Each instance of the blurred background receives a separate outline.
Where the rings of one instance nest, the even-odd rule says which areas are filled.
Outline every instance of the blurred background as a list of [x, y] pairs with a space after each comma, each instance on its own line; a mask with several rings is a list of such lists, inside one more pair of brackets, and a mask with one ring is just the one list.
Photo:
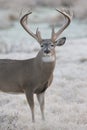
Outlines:
[[[29, 36], [28, 35], [22, 28], [20, 24], [20, 19], [23, 15], [24, 14], [30, 10], [33, 12], [29, 19], [29, 24], [31, 29], [35, 32], [35, 31], [38, 26], [41, 32], [42, 32], [42, 36], [46, 38], [51, 36], [51, 29], [52, 25], [55, 25], [55, 29], [57, 29], [63, 24], [64, 20], [61, 16], [55, 9], [56, 8], [60, 8], [58, 9], [65, 8], [70, 8], [73, 12], [74, 15], [73, 18], [71, 25], [68, 29], [65, 30], [63, 34], [67, 36], [67, 38], [83, 38], [87, 37], [87, 25], [86, 27], [87, 19], [87, 1], [85, 0], [44, 0], [45, 1], [39, 0], [0, 0], [0, 51], [1, 53], [16, 52], [27, 51], [32, 50], [34, 43], [30, 49], [30, 42], [31, 44], [35, 40]], [[35, 47], [36, 49], [36, 46]]]
[[0, 0], [0, 59], [4, 58], [17, 59], [27, 59], [33, 57], [35, 57], [38, 52], [40, 48], [39, 44], [24, 30], [20, 24], [20, 18], [27, 12], [31, 10], [33, 13], [29, 16], [28, 21], [29, 28], [35, 33], [38, 26], [43, 38], [51, 38], [51, 29], [53, 24], [57, 31], [64, 23], [64, 18], [54, 9], [56, 8], [60, 9], [65, 8], [70, 8], [73, 12], [73, 18], [71, 23], [66, 30], [62, 33], [60, 37], [64, 36], [67, 38], [66, 43], [61, 47], [56, 47], [56, 59], [57, 57], [56, 65], [54, 73], [54, 79], [51, 87], [47, 90], [46, 95], [46, 107], [45, 111], [46, 119], [45, 123], [41, 122], [39, 106], [35, 97], [35, 113], [36, 119], [35, 128], [32, 127], [31, 118], [31, 113], [30, 113], [26, 99], [24, 95], [10, 95], [4, 93], [0, 94], [0, 130], [87, 130], [87, 0]]

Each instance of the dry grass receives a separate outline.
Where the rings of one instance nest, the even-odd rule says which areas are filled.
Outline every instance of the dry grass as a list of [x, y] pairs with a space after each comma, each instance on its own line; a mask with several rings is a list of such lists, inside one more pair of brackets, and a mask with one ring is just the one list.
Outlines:
[[[74, 14], [76, 18], [82, 19], [86, 19], [87, 17], [87, 12], [86, 14], [87, 10], [87, 0], [81, 1], [83, 0], [53, 0], [55, 1], [51, 0], [43, 0], [45, 1], [37, 0], [32, 0], [34, 1], [30, 0], [24, 0], [26, 1], [22, 0], [17, 1], [19, 0], [0, 0], [0, 8], [3, 9], [10, 9], [14, 10], [19, 11], [23, 8], [27, 8], [27, 10], [32, 9], [33, 7], [33, 9], [39, 6], [44, 7], [55, 7], [53, 8], [58, 7], [65, 7], [72, 8], [74, 10]], [[10, 18], [15, 19], [16, 17], [12, 15], [12, 17]]]

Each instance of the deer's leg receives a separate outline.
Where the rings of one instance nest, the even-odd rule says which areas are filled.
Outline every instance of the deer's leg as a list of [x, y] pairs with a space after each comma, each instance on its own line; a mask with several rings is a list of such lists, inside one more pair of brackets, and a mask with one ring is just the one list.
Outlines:
[[42, 93], [38, 94], [37, 93], [37, 98], [39, 102], [41, 111], [42, 116], [42, 120], [45, 120], [44, 115], [44, 98], [45, 92]]
[[34, 111], [34, 97], [33, 92], [31, 92], [28, 90], [25, 91], [26, 97], [27, 99], [31, 110], [32, 116], [32, 122], [35, 122]]

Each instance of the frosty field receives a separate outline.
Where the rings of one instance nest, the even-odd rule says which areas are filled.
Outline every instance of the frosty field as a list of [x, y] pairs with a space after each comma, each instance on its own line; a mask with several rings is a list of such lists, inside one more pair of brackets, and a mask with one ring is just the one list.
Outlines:
[[[87, 128], [87, 77], [87, 57], [86, 59], [87, 48], [86, 39], [81, 39], [83, 40], [73, 40], [67, 41], [66, 45], [56, 50], [57, 54], [57, 59], [56, 66], [54, 74], [54, 80], [50, 88], [47, 89], [46, 96], [45, 115], [46, 121], [42, 122], [40, 116], [41, 118], [39, 107], [39, 105], [35, 97], [35, 108], [36, 122], [34, 127], [31, 121], [31, 114], [26, 99], [24, 95], [13, 95], [2, 93], [0, 95], [0, 130], [10, 130], [8, 129], [14, 130], [18, 129], [19, 130], [24, 129], [29, 130], [33, 130], [35, 126], [35, 130], [54, 130], [52, 129], [59, 130], [74, 130], [72, 129], [79, 130], [86, 130]], [[29, 55], [28, 53], [20, 53], [22, 54], [17, 53], [11, 54], [3, 54], [3, 58], [7, 57], [12, 58], [23, 59], [27, 57], [28, 59]], [[32, 56], [35, 55], [32, 52]]]
[[[63, 36], [66, 36], [67, 38], [65, 45], [56, 49], [56, 56], [57, 58], [56, 65], [54, 73], [54, 79], [52, 84], [50, 88], [47, 89], [45, 97], [45, 116], [46, 120], [43, 122], [41, 119], [41, 114], [39, 109], [39, 105], [35, 95], [35, 116], [36, 120], [35, 124], [32, 123], [31, 118], [31, 112], [24, 94], [14, 95], [12, 94], [0, 93], [0, 130], [87, 130], [87, 37], [86, 39], [87, 33], [85, 27], [87, 28], [84, 24], [81, 24], [80, 29], [78, 24], [78, 23], [74, 21], [69, 28], [64, 32]], [[39, 46], [32, 38], [27, 35], [18, 23], [15, 23], [13, 28], [5, 30], [0, 30], [0, 58], [23, 59], [27, 59], [35, 56], [39, 50]], [[42, 35], [47, 36], [51, 36], [48, 33], [50, 29], [48, 25], [42, 24], [40, 26], [42, 30]]]

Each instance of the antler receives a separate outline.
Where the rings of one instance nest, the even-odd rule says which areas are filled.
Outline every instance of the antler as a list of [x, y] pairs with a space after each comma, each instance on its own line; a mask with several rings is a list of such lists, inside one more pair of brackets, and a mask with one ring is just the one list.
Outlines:
[[27, 21], [28, 15], [29, 15], [33, 12], [30, 12], [26, 14], [20, 19], [20, 22], [22, 26], [25, 30], [26, 31], [34, 38], [40, 43], [42, 40], [41, 36], [40, 31], [39, 32], [37, 27], [36, 31], [36, 34], [35, 34], [29, 29], [27, 25]]
[[55, 41], [60, 34], [68, 27], [72, 19], [73, 14], [71, 14], [73, 13], [68, 10], [63, 10], [63, 11], [56, 9], [56, 10], [64, 16], [66, 20], [66, 23], [61, 27], [59, 31], [55, 33], [54, 28], [53, 26], [52, 31], [52, 35], [51, 39], [54, 43]]

